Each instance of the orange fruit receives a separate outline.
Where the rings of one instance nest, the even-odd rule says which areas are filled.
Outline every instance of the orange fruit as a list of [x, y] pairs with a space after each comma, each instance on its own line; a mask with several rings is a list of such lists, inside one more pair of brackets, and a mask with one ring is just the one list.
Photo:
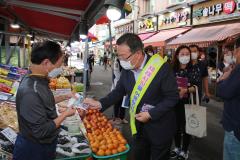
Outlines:
[[117, 149], [113, 149], [112, 152], [112, 154], [117, 154], [118, 153]]
[[120, 148], [119, 146], [117, 150], [119, 153], [124, 151], [124, 148], [120, 146]]
[[125, 145], [121, 147], [125, 150], [123, 151], [127, 150], [127, 148]]
[[119, 144], [118, 140], [114, 139], [116, 140], [113, 140], [113, 144], [117, 144], [118, 145]]
[[99, 149], [97, 153], [98, 156], [104, 156], [105, 152], [104, 154], [104, 150]]
[[101, 135], [100, 135], [96, 138], [100, 141], [103, 140], [103, 136]]
[[100, 140], [100, 145], [105, 145], [106, 144], [106, 140], [102, 140], [101, 142]]
[[119, 140], [124, 138], [123, 137], [121, 134], [117, 134], [117, 137]]
[[118, 144], [114, 143], [113, 142], [113, 147], [115, 150], [118, 146]]
[[92, 151], [95, 153], [99, 152], [98, 151], [98, 149], [96, 148], [92, 148]]
[[109, 149], [108, 148], [105, 152], [106, 155], [111, 155], [112, 153], [113, 152]]
[[112, 142], [112, 140], [111, 139], [107, 139], [107, 144], [111, 144]]
[[110, 150], [114, 149], [114, 148], [113, 144], [108, 144], [108, 149], [110, 149]]
[[127, 144], [127, 141], [125, 139], [120, 139], [119, 142], [120, 140], [120, 144], [125, 144], [123, 145]]
[[101, 144], [100, 149], [105, 150], [107, 149], [107, 146], [106, 145], [102, 145]]

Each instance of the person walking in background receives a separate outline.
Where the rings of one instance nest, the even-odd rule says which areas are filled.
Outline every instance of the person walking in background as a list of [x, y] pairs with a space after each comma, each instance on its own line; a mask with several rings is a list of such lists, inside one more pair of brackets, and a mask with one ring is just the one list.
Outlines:
[[204, 90], [205, 95], [204, 99], [208, 100], [211, 96], [210, 92], [209, 94], [208, 79], [208, 70], [207, 65], [203, 63], [204, 62], [198, 60], [199, 56], [199, 52], [200, 50], [198, 46], [196, 45], [190, 45], [189, 47], [191, 51], [191, 69], [190, 74], [192, 82], [191, 82], [192, 84], [197, 86], [199, 91], [199, 99], [202, 99], [203, 96], [202, 91], [202, 87]]
[[174, 139], [175, 144], [175, 148], [171, 151], [171, 155], [170, 153], [171, 158], [177, 158], [177, 160], [187, 160], [189, 151], [188, 150], [190, 144], [191, 136], [192, 135], [187, 134], [185, 130], [186, 121], [185, 116], [185, 110], [184, 106], [185, 104], [189, 104], [189, 93], [195, 92], [195, 89], [192, 84], [189, 83], [193, 80], [190, 80], [191, 77], [189, 75], [191, 63], [191, 52], [188, 46], [181, 46], [177, 48], [172, 64], [173, 68], [178, 84], [179, 93], [180, 99], [176, 105], [175, 110], [176, 114], [177, 132]]
[[104, 52], [103, 61], [104, 69], [107, 70], [108, 61], [108, 57], [106, 52]]
[[83, 53], [81, 52], [80, 57], [81, 61], [83, 58]]
[[239, 160], [240, 158], [240, 81], [239, 83], [240, 77], [240, 37], [239, 37], [236, 42], [236, 49], [234, 52], [233, 61], [236, 64], [223, 71], [223, 75], [219, 78], [217, 85], [217, 95], [223, 99], [224, 103], [224, 108], [223, 112], [222, 121], [221, 122], [225, 131], [224, 142], [224, 148], [223, 159], [226, 160]]
[[68, 66], [68, 62], [70, 55], [67, 53], [65, 53], [64, 56], [64, 66]]

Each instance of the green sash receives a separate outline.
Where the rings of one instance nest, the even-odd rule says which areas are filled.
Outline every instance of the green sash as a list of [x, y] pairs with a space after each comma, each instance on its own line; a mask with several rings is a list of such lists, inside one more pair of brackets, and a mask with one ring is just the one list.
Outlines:
[[137, 108], [141, 100], [152, 81], [162, 66], [166, 61], [158, 54], [156, 54], [152, 56], [143, 69], [138, 78], [135, 85], [130, 97], [130, 111], [129, 109], [130, 115], [130, 123], [132, 135], [136, 134], [137, 132], [136, 126], [135, 123], [135, 116]]

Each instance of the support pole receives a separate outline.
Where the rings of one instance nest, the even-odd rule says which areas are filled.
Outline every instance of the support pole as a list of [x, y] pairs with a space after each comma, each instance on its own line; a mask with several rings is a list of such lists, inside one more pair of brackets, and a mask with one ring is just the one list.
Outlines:
[[23, 44], [24, 42], [23, 47], [24, 47], [23, 50], [23, 68], [27, 67], [26, 66], [26, 55], [27, 57], [26, 50], [26, 45], [25, 47], [26, 42], [26, 38], [24, 35], [23, 40]]
[[111, 26], [111, 22], [108, 23], [109, 30], [109, 34], [110, 48], [111, 56], [112, 60], [113, 60], [112, 56], [113, 58], [113, 51], [112, 38]]
[[219, 63], [219, 45], [216, 46], [217, 51], [216, 62], [216, 74], [215, 72], [216, 76], [215, 84], [214, 88], [215, 87], [214, 91], [215, 90], [214, 94], [215, 98], [217, 94], [216, 92], [217, 88], [217, 77], [218, 71], [217, 67]]
[[88, 36], [86, 39], [85, 46], [84, 61], [84, 72], [83, 76], [84, 90], [83, 95], [85, 99], [86, 97], [87, 84], [88, 74], [88, 68], [89, 68], [87, 63], [88, 53]]

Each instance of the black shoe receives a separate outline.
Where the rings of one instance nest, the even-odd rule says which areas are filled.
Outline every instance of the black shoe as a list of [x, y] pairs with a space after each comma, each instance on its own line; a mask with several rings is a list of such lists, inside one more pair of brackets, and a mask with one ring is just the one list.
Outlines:
[[170, 158], [176, 158], [179, 154], [180, 152], [179, 148], [176, 148], [170, 152]]
[[186, 153], [182, 151], [183, 152], [179, 152], [181, 153], [177, 156], [177, 160], [187, 160], [188, 158], [188, 152]]

